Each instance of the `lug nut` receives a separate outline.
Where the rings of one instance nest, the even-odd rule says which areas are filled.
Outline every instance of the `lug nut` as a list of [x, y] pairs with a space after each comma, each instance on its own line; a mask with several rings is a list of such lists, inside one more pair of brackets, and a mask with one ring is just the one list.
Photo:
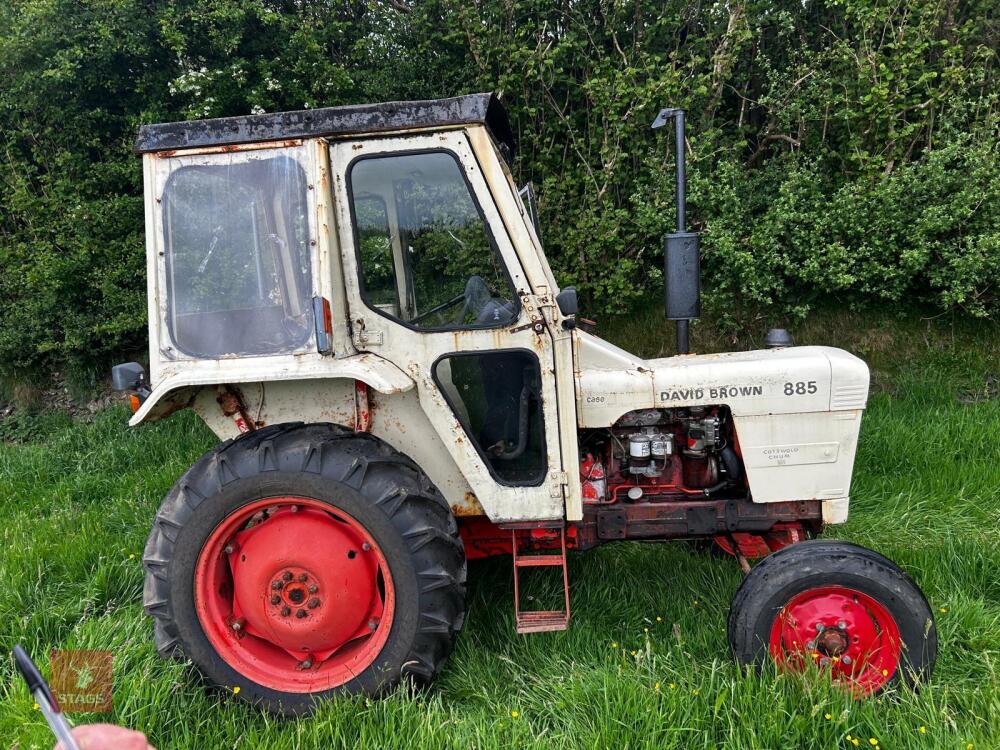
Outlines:
[[814, 641], [810, 641], [805, 645], [807, 645], [807, 649], [811, 650], [815, 650], [816, 646], [816, 642]]
[[375, 619], [371, 619], [368, 623], [368, 628], [372, 631], [376, 630], [376, 629], [378, 625], [378, 621]]
[[824, 657], [820, 659], [820, 665], [821, 667], [825, 667], [829, 665], [830, 664], [830, 660], [828, 657]]
[[286, 605], [281, 610], [281, 615], [286, 617], [290, 615], [291, 611], [290, 607]]
[[845, 665], [851, 665], [852, 661], [851, 657], [847, 655], [843, 655], [841, 658], [841, 662]]
[[318, 598], [314, 598], [309, 601], [307, 606], [311, 609], [314, 609], [320, 605], [320, 601]]
[[818, 633], [822, 633], [823, 632], [825, 628], [823, 624], [818, 622], [817, 622], [815, 626], [815, 628]]
[[235, 549], [234, 545], [230, 543], [225, 546], [223, 550], [225, 554], [229, 555], [233, 553]]
[[308, 575], [305, 573], [301, 573], [298, 577], [298, 582], [303, 583], [305, 583], [308, 579]]
[[298, 609], [296, 613], [296, 618], [301, 619], [307, 616], [307, 612], [303, 609]]
[[276, 591], [281, 590], [283, 587], [283, 582], [279, 580], [274, 580], [271, 585], [271, 588]]
[[242, 628], [242, 622], [239, 620], [234, 620], [231, 625], [232, 630], [239, 632]]
[[281, 599], [280, 595], [276, 594], [275, 594], [271, 596], [271, 604], [276, 605], [280, 603]]
[[298, 512], [299, 509], [297, 505], [293, 505], [289, 507], [290, 512], [294, 513]]
[[285, 582], [289, 582], [293, 579], [293, 574], [289, 571], [285, 571], [282, 575], [281, 579]]
[[318, 586], [315, 584], [311, 584], [308, 586], [308, 590], [310, 594], [316, 594], [318, 590]]
[[370, 551], [371, 547], [370, 543], [366, 542], [363, 542], [362, 547], [363, 551]]
[[846, 630], [847, 626], [847, 625], [846, 621], [842, 620], [841, 620], [837, 622], [837, 627], [842, 630]]
[[299, 665], [301, 669], [308, 669], [312, 667], [312, 662], [311, 658], [307, 658], [302, 661]]

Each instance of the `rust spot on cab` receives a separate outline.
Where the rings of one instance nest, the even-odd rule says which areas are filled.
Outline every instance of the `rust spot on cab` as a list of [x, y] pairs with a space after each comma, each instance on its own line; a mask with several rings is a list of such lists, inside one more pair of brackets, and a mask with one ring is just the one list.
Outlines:
[[467, 491], [461, 501], [451, 504], [451, 510], [455, 516], [480, 516], [484, 515], [484, 511], [477, 498], [473, 492]]

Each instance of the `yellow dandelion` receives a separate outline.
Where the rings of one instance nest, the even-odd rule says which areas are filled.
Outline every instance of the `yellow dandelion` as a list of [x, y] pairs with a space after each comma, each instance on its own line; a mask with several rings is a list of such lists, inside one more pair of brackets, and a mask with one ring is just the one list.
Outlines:
[[612, 642], [611, 644], [611, 648], [616, 649], [618, 648], [619, 644], [616, 642]]
[[661, 622], [663, 621], [661, 616], [657, 616], [656, 619], [657, 622]]
[[875, 738], [871, 738], [870, 737], [869, 742], [872, 746], [874, 746], [878, 745], [878, 740]]
[[973, 743], [968, 743], [966, 746], [966, 750], [973, 750]]
[[239, 694], [241, 690], [241, 687], [239, 686], [235, 686], [233, 689], [233, 693], [235, 694]]
[[939, 610], [940, 613], [947, 613], [947, 611], [948, 611], [946, 607], [940, 607]]
[[832, 714], [828, 713], [825, 713], [823, 717], [827, 720], [832, 720]]
[[38, 703], [34, 703], [34, 710], [39, 711], [40, 711], [40, 706]]
[[853, 739], [851, 735], [847, 733], [846, 738], [849, 742], [850, 741]]
[[692, 692], [693, 695], [699, 695], [700, 691], [700, 689], [693, 689]]
[[672, 690], [676, 689], [676, 684], [672, 682], [670, 684], [669, 682], [668, 688]]
[[631, 650], [630, 653], [630, 655], [634, 657], [637, 655], [637, 651], [633, 650]]
[[512, 710], [510, 713], [511, 717], [515, 719], [519, 717], [520, 713], [516, 710]]
[[854, 738], [853, 740], [852, 738], [852, 744], [855, 746], [859, 746], [859, 740], [858, 738]]
[[129, 560], [134, 560], [136, 556], [133, 552], [132, 554], [129, 555]]
[[694, 600], [693, 602], [693, 606], [698, 606], [698, 600]]
[[920, 726], [918, 730], [920, 734], [926, 734], [926, 726]]
[[645, 633], [649, 633], [649, 628], [647, 627], [645, 627], [644, 630]]
[[660, 691], [661, 684], [658, 681], [656, 684], [655, 682], [654, 689], [656, 691]]

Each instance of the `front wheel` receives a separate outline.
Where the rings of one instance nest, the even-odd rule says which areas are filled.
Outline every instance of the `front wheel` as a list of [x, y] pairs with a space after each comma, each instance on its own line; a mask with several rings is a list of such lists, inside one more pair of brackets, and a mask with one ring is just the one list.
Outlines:
[[845, 542], [818, 540], [802, 542], [774, 553], [752, 569], [735, 595], [729, 615], [728, 634], [731, 647], [740, 665], [759, 667], [771, 660], [781, 667], [801, 672], [810, 662], [860, 696], [877, 693], [895, 680], [913, 685], [931, 675], [937, 652], [937, 638], [933, 616], [924, 595], [909, 576], [888, 559], [868, 549]]
[[180, 479], [162, 505], [146, 547], [145, 607], [154, 620], [157, 645], [162, 654], [187, 656], [211, 684], [236, 689], [238, 697], [279, 713], [308, 713], [316, 699], [342, 692], [372, 695], [386, 691], [408, 676], [429, 682], [442, 667], [464, 618], [465, 559], [455, 520], [443, 498], [413, 462], [372, 437], [330, 425], [280, 425], [255, 432], [211, 450]]

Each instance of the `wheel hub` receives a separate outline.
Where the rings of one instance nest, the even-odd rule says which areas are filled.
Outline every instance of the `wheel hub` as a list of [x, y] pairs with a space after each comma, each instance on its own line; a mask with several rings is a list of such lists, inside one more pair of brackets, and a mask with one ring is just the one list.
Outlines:
[[280, 573], [271, 583], [269, 600], [272, 607], [277, 608], [282, 617], [292, 616], [293, 610], [300, 619], [308, 613], [297, 614], [302, 610], [312, 610], [322, 605], [317, 577], [296, 566], [289, 566]]
[[846, 631], [837, 627], [824, 629], [816, 639], [816, 650], [825, 656], [830, 657], [839, 657], [846, 651], [849, 645], [849, 637]]

